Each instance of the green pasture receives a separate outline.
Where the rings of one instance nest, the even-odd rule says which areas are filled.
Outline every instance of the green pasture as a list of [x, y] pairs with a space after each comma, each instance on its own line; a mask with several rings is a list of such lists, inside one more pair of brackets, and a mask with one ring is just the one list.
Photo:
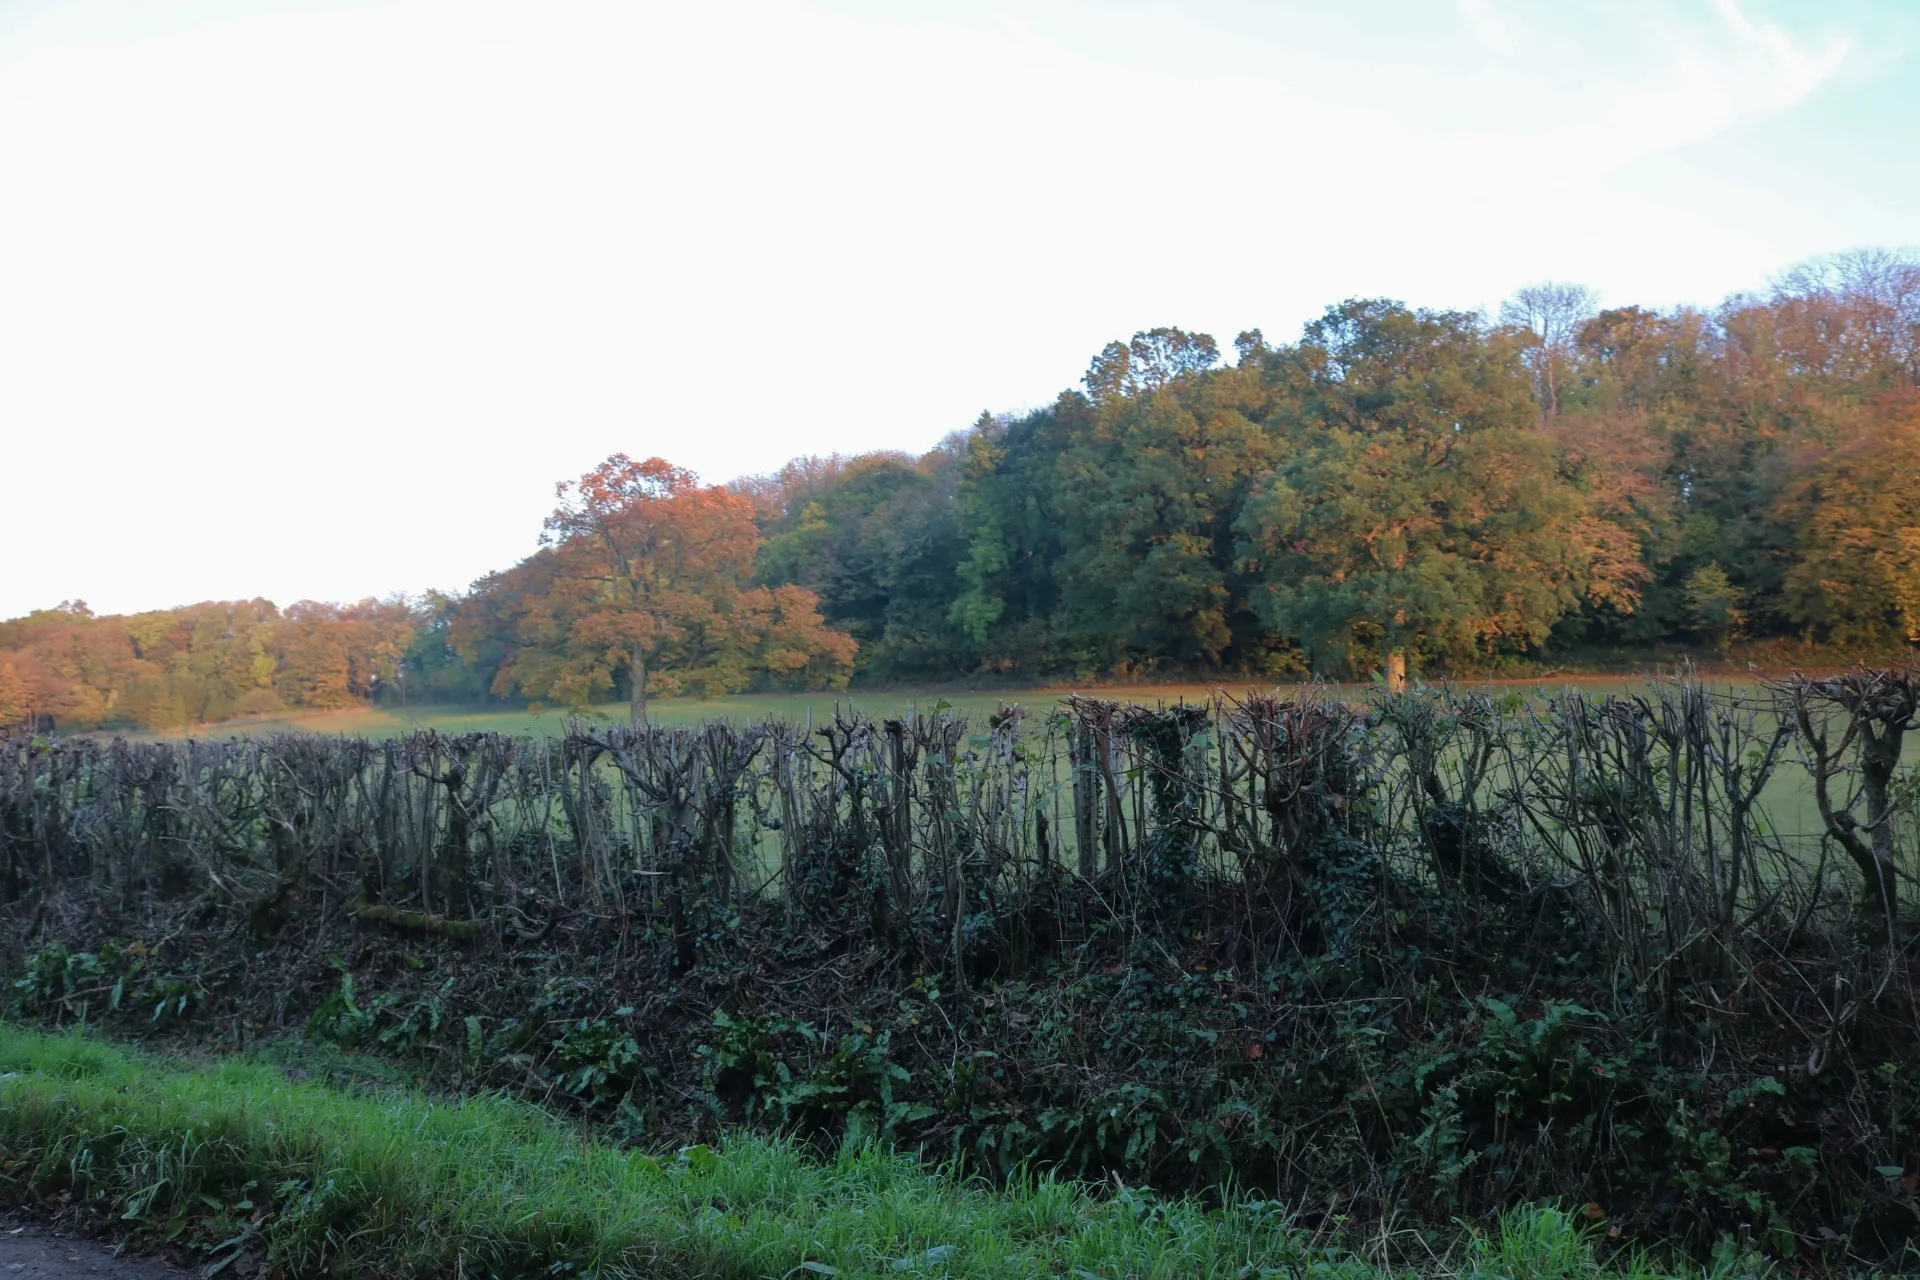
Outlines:
[[[910, 688], [800, 693], [755, 693], [713, 698], [679, 697], [652, 700], [648, 709], [655, 724], [692, 725], [718, 719], [743, 724], [773, 719], [826, 722], [840, 709], [855, 708], [877, 718], [931, 711], [943, 704], [979, 722], [1001, 707], [1014, 703], [1043, 714], [1074, 693], [1148, 705], [1201, 701], [1220, 691], [1232, 696], [1260, 693], [1297, 694], [1304, 685], [1254, 686], [1241, 682], [1124, 685], [1067, 684], [989, 689]], [[187, 734], [128, 734], [135, 739], [262, 736], [287, 732], [304, 732], [384, 739], [417, 731], [561, 734], [580, 713], [559, 707], [533, 712], [523, 707], [492, 709], [455, 706], [375, 706], [340, 711], [242, 719], [200, 727]], [[1774, 830], [1802, 845], [1819, 840], [1820, 824], [1807, 772], [1796, 762], [1790, 745], [1765, 794], [1766, 815]], [[1458, 687], [1541, 697], [1574, 688], [1592, 697], [1643, 690], [1649, 677], [1606, 676], [1458, 682]], [[1763, 678], [1707, 677], [1708, 686], [1718, 693], [1762, 693]], [[626, 703], [597, 705], [590, 716], [623, 724], [629, 715]], [[1319, 686], [1333, 696], [1361, 698], [1369, 686], [1350, 683]], [[1920, 761], [1920, 732], [1908, 742], [1907, 761]]]
[[[829, 721], [837, 709], [856, 708], [877, 718], [931, 710], [942, 704], [980, 721], [1003, 706], [1017, 704], [1041, 713], [1076, 693], [1144, 705], [1202, 701], [1220, 691], [1233, 697], [1256, 693], [1297, 694], [1305, 685], [1252, 685], [1242, 681], [1120, 685], [1067, 684], [991, 689], [904, 688], [829, 692], [756, 693], [710, 698], [686, 697], [655, 699], [648, 704], [651, 721], [666, 725], [694, 725], [716, 719], [745, 724], [770, 719]], [[124, 736], [152, 741], [160, 738], [260, 736], [284, 732], [310, 732], [382, 739], [427, 729], [448, 733], [490, 732], [559, 734], [580, 712], [552, 707], [536, 713], [521, 707], [493, 709], [438, 705], [407, 707], [385, 705], [337, 711], [244, 718], [167, 734], [128, 733]], [[1594, 696], [1631, 691], [1645, 684], [1641, 678], [1611, 677], [1459, 682], [1459, 687], [1503, 692], [1517, 690], [1539, 695], [1574, 687]], [[591, 708], [590, 716], [623, 723], [628, 719], [628, 704], [616, 701]], [[1319, 685], [1334, 696], [1361, 698], [1369, 686], [1355, 683]], [[1758, 679], [1709, 681], [1716, 690], [1749, 691], [1759, 687]]]
[[[1072, 691], [1064, 689], [948, 692], [900, 690], [823, 693], [755, 693], [705, 699], [690, 697], [651, 700], [648, 717], [656, 724], [686, 726], [720, 719], [742, 724], [770, 719], [828, 721], [838, 709], [854, 707], [874, 716], [899, 716], [917, 708], [928, 712], [942, 702], [971, 717], [981, 719], [1011, 701], [1038, 710], [1049, 708]], [[523, 708], [492, 709], [450, 706], [404, 707], [382, 706], [334, 712], [236, 721], [195, 729], [195, 736], [235, 736], [297, 731], [385, 738], [429, 728], [447, 733], [484, 732], [561, 734], [580, 712], [556, 707], [536, 713]], [[1169, 686], [1163, 689], [1126, 691], [1144, 700], [1205, 697], [1210, 691], [1204, 686]], [[590, 716], [623, 724], [629, 719], [626, 702], [594, 706]]]

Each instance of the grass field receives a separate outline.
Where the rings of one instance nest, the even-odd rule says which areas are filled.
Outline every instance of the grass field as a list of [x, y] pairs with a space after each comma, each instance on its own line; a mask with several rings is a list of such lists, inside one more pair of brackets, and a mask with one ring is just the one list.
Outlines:
[[[987, 690], [895, 689], [830, 693], [748, 694], [709, 699], [689, 697], [653, 700], [649, 710], [654, 723], [687, 726], [715, 719], [744, 723], [776, 718], [797, 721], [830, 719], [837, 708], [855, 707], [875, 717], [902, 715], [916, 708], [926, 712], [943, 703], [979, 722], [1004, 705], [1017, 703], [1037, 713], [1048, 711], [1074, 692], [1145, 704], [1202, 701], [1220, 690], [1233, 695], [1273, 691], [1272, 686], [1183, 684], [1121, 686], [1065, 685]], [[286, 732], [307, 732], [383, 739], [427, 729], [448, 733], [481, 732], [559, 734], [578, 713], [553, 708], [537, 714], [522, 708], [489, 709], [453, 706], [379, 707], [239, 720], [199, 727], [188, 734], [126, 734], [133, 739], [257, 736]], [[1786, 759], [1767, 788], [1763, 802], [1774, 830], [1805, 845], [1819, 840], [1820, 824], [1806, 770]], [[1593, 697], [1645, 688], [1645, 677], [1602, 676], [1459, 682], [1462, 688], [1543, 695], [1574, 687]], [[1763, 679], [1708, 676], [1708, 687], [1729, 692], [1757, 692]], [[592, 715], [624, 724], [629, 712], [625, 702], [594, 707]], [[1331, 684], [1321, 687], [1336, 696], [1361, 697], [1367, 685]], [[1920, 762], [1920, 733], [1909, 735], [1907, 762]], [[1281, 686], [1283, 696], [1301, 686]]]
[[[211, 1274], [236, 1260], [265, 1258], [278, 1274], [666, 1277], [1073, 1277], [1077, 1280], [1234, 1280], [1302, 1276], [1366, 1280], [1386, 1273], [1296, 1226], [1280, 1206], [1252, 1200], [1216, 1209], [1142, 1192], [1035, 1178], [1000, 1190], [927, 1169], [904, 1157], [865, 1147], [823, 1164], [786, 1142], [737, 1135], [717, 1151], [700, 1146], [656, 1157], [603, 1144], [529, 1106], [491, 1097], [441, 1101], [399, 1090], [342, 1091], [251, 1061], [196, 1067], [69, 1036], [44, 1036], [0, 1024], [0, 1194], [19, 1203], [66, 1202], [110, 1224], [197, 1251]], [[1605, 1268], [1594, 1256], [1599, 1232], [1565, 1211], [1542, 1207], [1514, 1214], [1494, 1233], [1460, 1233], [1453, 1241], [1386, 1240], [1423, 1275], [1557, 1278], [1665, 1275], [1630, 1255]], [[1715, 1274], [1741, 1275], [1733, 1258]]]
[[[1194, 683], [1112, 686], [1066, 684], [990, 690], [901, 689], [803, 693], [757, 693], [706, 699], [687, 697], [653, 700], [648, 706], [652, 721], [667, 725], [690, 725], [720, 718], [742, 724], [774, 717], [795, 720], [831, 718], [836, 708], [855, 707], [875, 717], [901, 715], [913, 709], [930, 710], [942, 702], [978, 720], [1007, 704], [1018, 704], [1040, 713], [1075, 693], [1144, 704], [1202, 701], [1220, 690], [1232, 695], [1272, 691], [1274, 686], [1229, 682], [1217, 685]], [[426, 728], [445, 732], [560, 733], [577, 713], [555, 708], [536, 714], [521, 708], [490, 709], [454, 706], [380, 707], [240, 719], [164, 735], [126, 734], [136, 738], [262, 735], [294, 731], [386, 738]], [[1594, 695], [1622, 692], [1643, 685], [1641, 678], [1608, 677], [1460, 682], [1461, 687], [1546, 692], [1575, 686]], [[624, 702], [599, 705], [590, 714], [625, 723], [629, 707]], [[1368, 686], [1330, 683], [1321, 687], [1340, 696], [1359, 697]], [[1711, 686], [1731, 690], [1753, 690], [1759, 680], [1710, 680]], [[1280, 686], [1283, 695], [1301, 686]]]
[[[704, 699], [689, 697], [653, 700], [649, 705], [650, 719], [664, 725], [691, 725], [719, 718], [742, 724], [767, 719], [830, 719], [836, 708], [856, 707], [875, 716], [900, 715], [916, 707], [928, 711], [943, 702], [971, 717], [982, 718], [1010, 702], [1038, 711], [1051, 707], [1076, 690], [1064, 686], [990, 691], [887, 690], [828, 693], [759, 693]], [[560, 733], [578, 713], [554, 708], [536, 714], [521, 708], [490, 709], [452, 706], [378, 707], [231, 721], [192, 729], [192, 736], [258, 735], [289, 730], [383, 738], [427, 728], [447, 732]], [[1147, 702], [1203, 699], [1212, 693], [1212, 686], [1191, 684], [1084, 690], [1104, 697]], [[597, 705], [590, 714], [623, 723], [629, 718], [626, 702]]]

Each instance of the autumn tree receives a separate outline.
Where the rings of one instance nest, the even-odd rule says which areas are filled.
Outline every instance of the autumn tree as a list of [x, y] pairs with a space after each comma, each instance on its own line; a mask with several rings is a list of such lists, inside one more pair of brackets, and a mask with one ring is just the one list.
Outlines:
[[1536, 429], [1526, 372], [1513, 345], [1465, 314], [1408, 310], [1395, 302], [1355, 301], [1330, 309], [1288, 358], [1302, 416], [1288, 458], [1254, 490], [1239, 519], [1242, 555], [1256, 578], [1252, 605], [1272, 629], [1301, 637], [1318, 658], [1378, 661], [1392, 684], [1404, 679], [1409, 653], [1443, 657], [1540, 644], [1556, 621], [1589, 598], [1631, 608], [1638, 560], [1620, 554], [1618, 530], [1600, 520], [1584, 494], [1562, 474], [1553, 440]]
[[1792, 266], [1776, 281], [1771, 300], [1776, 358], [1788, 373], [1819, 379], [1830, 394], [1862, 398], [1893, 389], [1920, 385], [1920, 257], [1910, 251], [1864, 248], [1813, 258]]
[[115, 714], [117, 694], [141, 672], [120, 619], [96, 617], [84, 602], [68, 601], [0, 624], [0, 660], [8, 660], [29, 693], [31, 717], [51, 716], [58, 726], [100, 725]]
[[618, 453], [579, 479], [557, 485], [558, 506], [547, 521], [542, 550], [517, 569], [478, 584], [512, 643], [493, 688], [582, 707], [626, 680], [633, 724], [645, 724], [649, 691], [674, 692], [690, 687], [713, 693], [739, 689], [757, 672], [821, 683], [844, 682], [856, 648], [851, 638], [825, 627], [815, 595], [799, 587], [747, 588], [759, 542], [751, 501], [722, 487], [701, 485], [693, 474], [657, 458], [638, 463]]
[[303, 600], [289, 607], [274, 633], [279, 689], [289, 705], [337, 710], [375, 697], [398, 677], [400, 666], [415, 638], [414, 612], [405, 604], [368, 599], [346, 606]]
[[1920, 641], [1920, 395], [1910, 391], [1888, 396], [1850, 418], [1839, 445], [1822, 457], [1808, 459], [1782, 497], [1782, 515], [1794, 530], [1794, 561], [1786, 576], [1786, 613], [1811, 634], [1854, 645], [1887, 646]]
[[0, 728], [4, 728], [31, 723], [35, 704], [35, 690], [27, 674], [22, 671], [23, 661], [10, 655], [0, 655]]
[[1710, 316], [1687, 308], [1665, 314], [1632, 306], [1606, 310], [1582, 324], [1576, 334], [1574, 379], [1564, 387], [1561, 413], [1544, 426], [1561, 447], [1564, 468], [1592, 495], [1601, 514], [1633, 535], [1642, 565], [1639, 605], [1631, 611], [1590, 608], [1561, 626], [1561, 633], [1612, 644], [1641, 645], [1688, 630], [1692, 625], [1685, 589], [1686, 574], [1714, 557], [1727, 562], [1727, 534], [1745, 538], [1747, 531], [1727, 525], [1739, 508], [1732, 490], [1751, 482], [1737, 474], [1748, 456], [1733, 451], [1720, 341]]

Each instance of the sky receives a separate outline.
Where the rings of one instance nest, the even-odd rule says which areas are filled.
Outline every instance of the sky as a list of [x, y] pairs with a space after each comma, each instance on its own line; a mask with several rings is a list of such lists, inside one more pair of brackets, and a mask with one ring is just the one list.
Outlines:
[[1713, 304], [1815, 253], [1920, 243], [1920, 15], [1910, 0], [1191, 0], [951, 0], [525, 0], [0, 0], [0, 470], [10, 553], [0, 558], [0, 618], [78, 598], [107, 613], [234, 597], [343, 600], [464, 585], [531, 552], [557, 482], [616, 452], [664, 456], [715, 481], [774, 469], [796, 454], [924, 449], [980, 415], [1048, 403], [1106, 342], [1158, 324], [1287, 341], [1327, 305], [1357, 295], [1476, 310], [1542, 278], [1586, 283], [1609, 305]]

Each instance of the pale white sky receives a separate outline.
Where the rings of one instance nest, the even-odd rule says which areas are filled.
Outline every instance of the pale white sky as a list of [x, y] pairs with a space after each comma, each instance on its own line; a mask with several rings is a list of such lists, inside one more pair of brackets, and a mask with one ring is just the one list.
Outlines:
[[1714, 302], [1813, 252], [1920, 241], [1920, 22], [1906, 0], [1790, 5], [1759, 0], [1392, 0], [993, 3], [302, 0], [0, 0], [0, 460], [10, 549], [0, 564], [0, 618], [76, 596], [113, 612], [213, 598], [339, 599], [464, 584], [531, 551], [555, 483], [615, 451], [663, 455], [718, 481], [808, 452], [925, 447], [979, 414], [1049, 401], [1106, 341], [1158, 323], [1289, 340], [1324, 305], [1355, 294], [1474, 309], [1541, 277], [1587, 282], [1609, 303]]

